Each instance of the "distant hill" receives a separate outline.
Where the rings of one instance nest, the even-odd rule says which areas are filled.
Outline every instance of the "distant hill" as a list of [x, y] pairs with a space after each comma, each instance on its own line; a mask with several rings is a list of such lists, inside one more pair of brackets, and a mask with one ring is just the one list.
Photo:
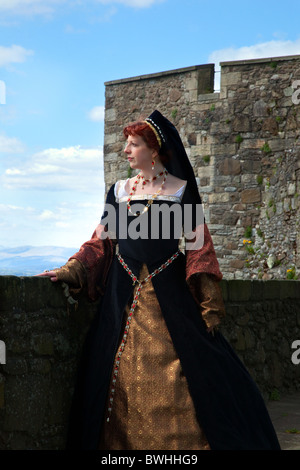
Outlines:
[[53, 246], [40, 246], [36, 247], [32, 246], [25, 246], [9, 248], [0, 245], [0, 275], [32, 276], [41, 272], [47, 269], [51, 269], [59, 267], [66, 263], [70, 256], [77, 252], [79, 248], [72, 248]]

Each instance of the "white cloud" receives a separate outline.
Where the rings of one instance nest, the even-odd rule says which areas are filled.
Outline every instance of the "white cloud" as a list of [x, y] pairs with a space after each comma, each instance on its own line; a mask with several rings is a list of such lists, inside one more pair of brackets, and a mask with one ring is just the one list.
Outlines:
[[103, 106], [95, 106], [95, 107], [91, 109], [88, 113], [88, 118], [92, 121], [96, 122], [100, 122], [104, 121], [105, 107]]
[[149, 7], [153, 5], [159, 3], [161, 3], [165, 0], [96, 0], [99, 2], [97, 3], [108, 4], [113, 4], [117, 3], [122, 4], [126, 6], [132, 7], [143, 8]]
[[[0, 204], [0, 213], [7, 213], [9, 211], [22, 211], [26, 208], [19, 206], [18, 206], [11, 204]], [[30, 208], [28, 208], [28, 210], [33, 210]]]
[[[99, 198], [99, 202], [83, 203], [76, 199], [71, 202], [52, 203], [50, 197], [43, 202], [44, 209], [28, 207], [17, 206], [10, 204], [0, 204], [0, 246], [22, 246], [26, 245], [43, 246], [48, 245], [52, 246], [73, 247], [79, 248], [81, 244], [90, 238], [94, 230], [98, 224], [103, 210], [103, 196], [102, 192]], [[34, 252], [29, 254], [34, 257]]]
[[228, 48], [215, 51], [210, 54], [209, 60], [218, 64], [223, 61], [227, 61], [242, 60], [262, 58], [283, 56], [290, 55], [298, 55], [300, 52], [300, 39], [295, 41], [291, 41], [273, 40], [268, 42], [260, 43], [250, 46], [246, 46], [238, 48]]
[[[80, 6], [82, 4], [87, 3], [92, 0], [86, 0], [85, 2], [70, 0], [0, 0], [0, 13], [4, 14], [20, 16], [47, 15], [47, 16], [51, 15], [60, 4], [65, 4], [71, 6], [75, 3]], [[97, 0], [98, 3], [106, 5], [113, 4], [122, 4], [129, 7], [144, 8], [149, 7], [157, 3], [163, 2], [165, 0]]]
[[24, 152], [24, 145], [16, 138], [8, 137], [4, 134], [0, 134], [0, 154], [6, 153], [13, 154], [20, 153]]
[[[28, 50], [18, 45], [13, 45], [9, 47], [0, 46], [0, 67], [3, 67], [8, 65], [12, 63], [21, 63], [25, 62], [28, 57], [34, 54], [33, 50]], [[0, 4], [0, 11], [1, 9], [1, 2]]]
[[22, 173], [22, 171], [16, 168], [11, 168], [13, 169], [8, 169], [4, 172], [8, 175], [21, 175]]
[[[249, 46], [245, 46], [238, 48], [231, 47], [214, 51], [209, 55], [208, 62], [216, 64], [215, 70], [218, 71], [220, 70], [219, 62], [233, 61], [265, 58], [275, 58], [281, 56], [296, 55], [300, 54], [300, 39], [297, 40], [293, 41], [274, 40]], [[216, 78], [215, 88], [218, 89], [219, 85], [219, 73]]]
[[37, 217], [41, 220], [45, 220], [52, 219], [56, 217], [54, 212], [50, 210], [46, 209], [44, 210], [43, 210], [41, 214]]
[[55, 225], [56, 227], [61, 228], [69, 228], [70, 226], [70, 224], [65, 222], [56, 222]]
[[50, 14], [54, 11], [54, 7], [58, 4], [66, 3], [66, 0], [0, 0], [0, 12], [12, 14], [17, 15], [24, 15], [28, 16], [38, 14], [46, 15]]
[[103, 184], [102, 168], [103, 166], [103, 152], [101, 148], [83, 148], [78, 146], [58, 149], [52, 148], [44, 150], [33, 155], [31, 158], [23, 159], [19, 165], [15, 165], [6, 169], [0, 180], [3, 186], [7, 189], [41, 189], [50, 191], [67, 190], [92, 193], [98, 193]]
[[81, 28], [77, 28], [73, 26], [70, 24], [69, 24], [65, 26], [64, 31], [68, 34], [80, 34], [85, 33], [88, 31], [85, 29]]

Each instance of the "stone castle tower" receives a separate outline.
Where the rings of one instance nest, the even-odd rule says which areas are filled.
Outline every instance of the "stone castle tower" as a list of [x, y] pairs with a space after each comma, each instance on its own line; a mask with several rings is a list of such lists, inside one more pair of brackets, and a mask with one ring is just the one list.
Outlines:
[[277, 279], [296, 278], [300, 269], [300, 60], [300, 55], [221, 63], [220, 92], [214, 92], [214, 64], [208, 64], [107, 82], [106, 87], [104, 165], [106, 189], [118, 179], [128, 177], [128, 165], [123, 156], [122, 128], [129, 122], [148, 115], [155, 109], [159, 110], [174, 123], [179, 131], [194, 169], [203, 203], [207, 222], [213, 239], [223, 275], [228, 279]]

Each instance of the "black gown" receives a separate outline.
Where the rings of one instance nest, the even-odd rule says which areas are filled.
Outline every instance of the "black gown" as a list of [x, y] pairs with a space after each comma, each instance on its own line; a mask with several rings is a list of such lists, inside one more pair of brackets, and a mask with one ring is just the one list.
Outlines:
[[[161, 309], [162, 314], [183, 370], [194, 406], [197, 419], [206, 436], [211, 450], [279, 450], [280, 446], [263, 399], [256, 385], [243, 364], [220, 332], [209, 333], [187, 284], [185, 274], [185, 254], [180, 254], [169, 266], [151, 280]], [[132, 280], [115, 255], [110, 268], [105, 291], [98, 310], [86, 339], [72, 408], [67, 449], [98, 450], [102, 426], [105, 418], [107, 398], [114, 364], [114, 360], [124, 328], [124, 313], [126, 306], [131, 304], [133, 289]], [[173, 233], [166, 239], [139, 239], [121, 238], [118, 214], [122, 203], [117, 204], [113, 186], [108, 194], [107, 202], [116, 208], [116, 236], [120, 253], [132, 272], [138, 276], [143, 265], [147, 266], [150, 274], [178, 250], [178, 233]], [[151, 232], [151, 207], [149, 211], [141, 217], [148, 217], [149, 235]], [[152, 205], [164, 203], [170, 206], [175, 202], [155, 200]], [[129, 215], [127, 220], [128, 224], [137, 218]], [[189, 202], [183, 195], [182, 207]], [[133, 211], [135, 206], [140, 200], [131, 203]]]

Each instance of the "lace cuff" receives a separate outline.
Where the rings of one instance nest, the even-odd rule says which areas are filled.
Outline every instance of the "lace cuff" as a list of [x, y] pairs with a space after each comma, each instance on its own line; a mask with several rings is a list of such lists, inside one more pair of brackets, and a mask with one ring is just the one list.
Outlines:
[[70, 259], [65, 265], [60, 268], [54, 270], [56, 274], [58, 281], [64, 282], [71, 288], [73, 293], [78, 293], [82, 290], [85, 285], [86, 281], [86, 275], [85, 270], [81, 262], [76, 259]]
[[200, 308], [202, 317], [206, 324], [207, 328], [211, 329], [217, 327], [225, 316], [225, 308], [221, 289], [218, 281], [215, 280], [213, 276], [205, 273], [201, 273], [190, 277], [189, 286], [196, 301]]

